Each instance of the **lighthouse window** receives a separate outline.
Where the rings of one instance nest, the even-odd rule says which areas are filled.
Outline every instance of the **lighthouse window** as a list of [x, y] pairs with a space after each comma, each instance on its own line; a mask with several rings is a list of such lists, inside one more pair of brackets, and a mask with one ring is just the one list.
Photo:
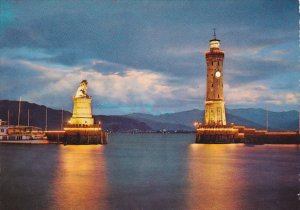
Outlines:
[[213, 60], [212, 63], [211, 65], [213, 65]]
[[218, 98], [220, 98], [219, 95], [218, 93]]
[[213, 87], [213, 83], [212, 86], [210, 87]]
[[218, 62], [218, 67], [219, 65], [219, 60]]

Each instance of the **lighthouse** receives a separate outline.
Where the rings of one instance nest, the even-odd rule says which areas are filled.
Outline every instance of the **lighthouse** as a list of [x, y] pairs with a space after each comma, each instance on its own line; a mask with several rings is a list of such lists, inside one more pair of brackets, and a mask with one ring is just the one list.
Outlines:
[[206, 83], [205, 115], [203, 124], [199, 123], [195, 123], [196, 129], [196, 143], [234, 143], [238, 139], [243, 137], [239, 136], [239, 132], [238, 127], [235, 127], [234, 124], [226, 125], [225, 105], [224, 101], [223, 80], [224, 71], [223, 73], [224, 53], [220, 47], [220, 40], [216, 38], [216, 34], [214, 29], [213, 39], [209, 40], [209, 50], [205, 54], [207, 68]]
[[226, 126], [225, 105], [224, 101], [223, 80], [223, 74], [224, 52], [220, 48], [220, 40], [216, 38], [216, 34], [214, 29], [213, 39], [209, 40], [209, 50], [205, 53], [207, 69], [206, 93], [205, 110], [205, 117], [204, 124], [207, 126]]
[[216, 38], [216, 34], [214, 29], [213, 39], [209, 40], [209, 50], [206, 51], [205, 55], [207, 68], [207, 72], [205, 110], [204, 124], [197, 121], [193, 124], [196, 128], [196, 138], [195, 143], [208, 144], [242, 143], [262, 144], [267, 143], [282, 142], [286, 141], [299, 142], [300, 137], [299, 132], [294, 132], [292, 135], [291, 132], [279, 132], [273, 133], [266, 130], [257, 130], [254, 128], [248, 128], [243, 125], [236, 125], [233, 123], [226, 123], [223, 83], [223, 77], [224, 51], [221, 50], [220, 45], [220, 40]]

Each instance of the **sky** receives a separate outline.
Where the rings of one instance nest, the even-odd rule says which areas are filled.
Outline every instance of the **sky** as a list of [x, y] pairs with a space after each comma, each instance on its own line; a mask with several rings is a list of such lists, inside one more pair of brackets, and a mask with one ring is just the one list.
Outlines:
[[277, 111], [298, 110], [300, 97], [299, 34], [299, 3], [295, 0], [209, 0], [175, 0], [171, 1], [163, 0], [106, 0], [101, 1], [91, 0], [49, 0], [45, 1], [35, 0], [0, 0], [0, 100], [17, 100], [22, 96], [22, 100], [44, 105], [58, 109], [72, 110], [73, 103], [72, 98], [82, 80], [88, 80], [88, 94], [93, 97], [93, 114], [116, 115], [137, 112], [157, 114], [168, 113], [196, 109], [204, 109], [206, 89], [206, 72], [205, 53], [209, 47], [209, 40], [212, 39], [213, 28], [216, 28], [217, 38], [221, 40], [221, 49], [225, 51], [224, 72], [224, 85], [225, 103], [227, 108], [262, 108]]

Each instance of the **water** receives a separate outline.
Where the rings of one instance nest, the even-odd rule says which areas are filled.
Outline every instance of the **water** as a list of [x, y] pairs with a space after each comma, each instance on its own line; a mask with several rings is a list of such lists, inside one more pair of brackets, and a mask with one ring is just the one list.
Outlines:
[[269, 145], [247, 146], [242, 144], [236, 145], [206, 145], [194, 144], [194, 134], [151, 134], [143, 135], [117, 134], [110, 136], [108, 145], [69, 146], [57, 145], [0, 145], [0, 209], [124, 209], [287, 209], [298, 209], [300, 205], [297, 195], [300, 191], [299, 175], [300, 171], [300, 148], [296, 145]]

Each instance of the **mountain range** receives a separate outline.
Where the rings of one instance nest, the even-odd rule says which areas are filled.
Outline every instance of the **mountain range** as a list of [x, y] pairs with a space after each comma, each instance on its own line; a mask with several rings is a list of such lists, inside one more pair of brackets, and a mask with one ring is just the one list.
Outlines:
[[[169, 113], [158, 115], [140, 113], [136, 113], [124, 115], [112, 115], [108, 116], [104, 115], [94, 115], [95, 121], [101, 121], [104, 129], [115, 132], [142, 131], [175, 130], [188, 131], [194, 131], [193, 122], [198, 121], [203, 122], [204, 111], [202, 110], [194, 109], [192, 110], [174, 113]], [[267, 111], [263, 109], [248, 108], [246, 109], [226, 109], [226, 115], [227, 123], [233, 123], [237, 125], [246, 125], [244, 126], [260, 129], [266, 129], [266, 119]], [[268, 126], [269, 130], [298, 130], [299, 126], [299, 112], [292, 110], [293, 111], [277, 112], [268, 111]], [[27, 125], [28, 121], [28, 111], [29, 109], [30, 121], [30, 125], [37, 126], [43, 128], [46, 126], [46, 106], [23, 101], [21, 105], [20, 125]], [[9, 112], [10, 124], [17, 124], [19, 101], [0, 100], [0, 119], [7, 121]], [[63, 112], [63, 121], [67, 122], [70, 118], [72, 114], [68, 111], [64, 111], [50, 108], [47, 107], [47, 124], [48, 130], [56, 130], [61, 128], [62, 114]]]

